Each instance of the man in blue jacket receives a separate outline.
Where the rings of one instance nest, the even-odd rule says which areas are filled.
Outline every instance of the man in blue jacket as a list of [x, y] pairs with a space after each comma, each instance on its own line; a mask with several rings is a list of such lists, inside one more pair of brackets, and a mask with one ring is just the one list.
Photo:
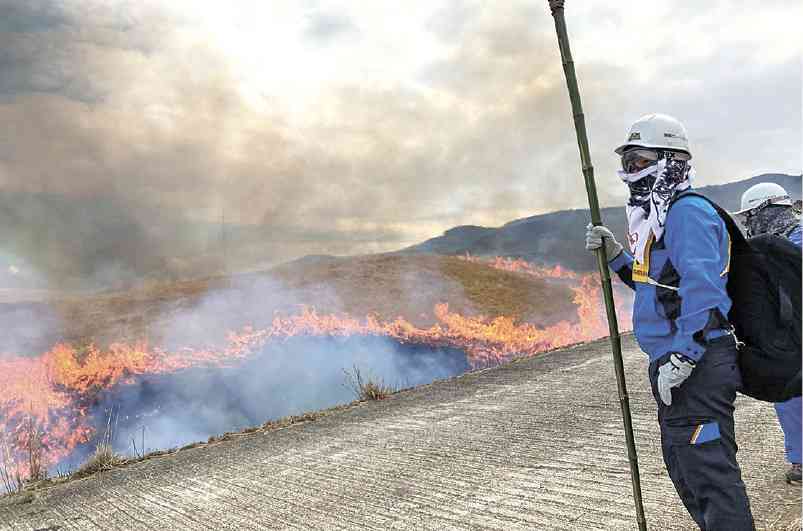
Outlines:
[[633, 325], [636, 340], [650, 359], [649, 376], [658, 411], [664, 461], [671, 480], [690, 515], [702, 530], [754, 530], [754, 524], [747, 495], [736, 458], [737, 448], [734, 431], [734, 401], [741, 382], [735, 339], [727, 317], [732, 303], [725, 290], [730, 261], [730, 239], [723, 221], [709, 203], [697, 196], [682, 197], [683, 191], [690, 189], [693, 170], [686, 131], [682, 124], [670, 116], [655, 114], [642, 117], [631, 126], [624, 144], [614, 150], [623, 159], [619, 177], [629, 186], [630, 196], [627, 206], [629, 254], [605, 226], [587, 227], [586, 248], [593, 251], [604, 245], [612, 269], [634, 290]]
[[[800, 218], [794, 210], [791, 198], [783, 187], [775, 183], [759, 183], [746, 190], [741, 199], [741, 210], [735, 213], [742, 221], [749, 237], [765, 234], [770, 234], [786, 238], [801, 247], [801, 229]], [[801, 448], [803, 433], [801, 418], [803, 414], [803, 403], [800, 396], [775, 405], [776, 413], [784, 434], [786, 457], [791, 466], [786, 473], [786, 479], [789, 483], [801, 481]]]

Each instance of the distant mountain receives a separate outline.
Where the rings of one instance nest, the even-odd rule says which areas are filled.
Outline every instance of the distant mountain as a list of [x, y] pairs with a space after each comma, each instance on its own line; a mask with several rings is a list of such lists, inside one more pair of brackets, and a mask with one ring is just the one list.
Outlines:
[[[535, 263], [558, 264], [576, 270], [592, 270], [597, 267], [593, 255], [584, 251], [584, 228], [590, 219], [589, 210], [566, 210], [514, 220], [498, 228], [471, 226], [461, 226], [447, 230], [443, 235], [399, 251], [401, 253], [469, 254], [481, 256], [500, 256], [519, 257]], [[800, 175], [764, 174], [752, 178], [732, 183], [702, 187], [697, 190], [729, 210], [738, 210], [742, 193], [751, 186], [760, 182], [776, 182], [785, 188], [796, 200], [802, 198], [802, 180]], [[623, 206], [602, 209], [602, 219], [621, 240], [625, 242], [626, 226]]]

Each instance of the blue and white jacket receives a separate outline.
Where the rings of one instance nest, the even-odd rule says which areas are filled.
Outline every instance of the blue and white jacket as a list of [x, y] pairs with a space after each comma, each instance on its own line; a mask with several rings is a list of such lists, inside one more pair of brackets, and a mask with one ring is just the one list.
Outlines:
[[635, 290], [633, 313], [633, 327], [636, 338], [641, 348], [653, 361], [670, 352], [678, 352], [698, 361], [704, 353], [706, 341], [729, 333], [730, 327], [726, 317], [731, 307], [731, 301], [726, 290], [727, 279], [730, 263], [730, 238], [724, 222], [710, 204], [700, 197], [689, 196], [678, 199], [668, 212], [663, 238], [647, 246], [645, 264], [637, 264], [629, 253], [623, 252], [608, 263], [628, 286]]

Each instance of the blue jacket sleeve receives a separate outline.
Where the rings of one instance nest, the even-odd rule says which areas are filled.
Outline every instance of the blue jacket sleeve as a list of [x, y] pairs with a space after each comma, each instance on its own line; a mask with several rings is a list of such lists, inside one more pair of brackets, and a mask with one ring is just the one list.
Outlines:
[[801, 226], [799, 225], [789, 234], [788, 239], [799, 247], [801, 247], [802, 233]]
[[731, 306], [731, 302], [726, 290], [727, 274], [730, 258], [730, 242], [725, 224], [713, 208], [703, 199], [696, 196], [679, 200], [671, 209], [667, 217], [664, 237], [670, 260], [680, 276], [679, 293], [681, 300], [680, 316], [675, 320], [677, 329], [670, 348], [698, 361], [703, 354], [705, 346], [695, 340], [694, 335], [705, 329], [714, 310], [718, 309], [722, 316], [727, 316]]
[[635, 290], [635, 285], [632, 279], [632, 269], [633, 259], [630, 254], [623, 250], [619, 255], [612, 260], [609, 261], [609, 266], [619, 277], [626, 285]]

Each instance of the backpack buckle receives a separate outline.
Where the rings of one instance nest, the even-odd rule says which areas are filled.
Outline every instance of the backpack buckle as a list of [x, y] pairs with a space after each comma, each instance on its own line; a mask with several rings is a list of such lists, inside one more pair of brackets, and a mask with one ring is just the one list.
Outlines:
[[745, 343], [738, 338], [736, 334], [735, 328], [732, 324], [729, 333], [733, 337], [737, 351], [742, 349], [741, 348], [745, 346]]

